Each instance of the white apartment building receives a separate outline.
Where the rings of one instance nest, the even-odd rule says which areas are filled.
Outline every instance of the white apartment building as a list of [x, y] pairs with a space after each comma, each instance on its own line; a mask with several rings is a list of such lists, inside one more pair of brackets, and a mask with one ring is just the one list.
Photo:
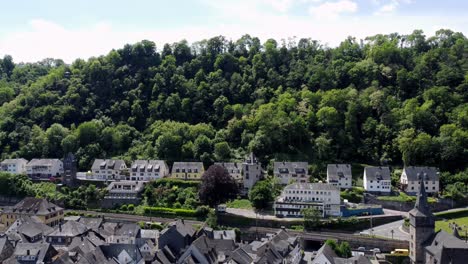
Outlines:
[[400, 179], [400, 184], [402, 189], [406, 192], [411, 195], [415, 195], [419, 192], [420, 184], [421, 179], [424, 181], [425, 189], [427, 193], [439, 193], [439, 182], [440, 174], [437, 168], [433, 167], [420, 167], [410, 166], [408, 167], [404, 167]]
[[149, 181], [159, 179], [165, 177], [169, 174], [169, 168], [165, 161], [161, 160], [137, 160], [132, 163], [130, 171], [130, 179], [133, 181]]
[[123, 160], [103, 159], [95, 159], [91, 169], [91, 174], [85, 176], [87, 180], [108, 181], [125, 180], [129, 180], [129, 177], [126, 164]]
[[26, 166], [28, 162], [26, 159], [20, 158], [18, 159], [6, 159], [1, 162], [0, 163], [0, 171], [9, 172], [7, 173], [16, 174], [26, 174]]
[[302, 217], [302, 209], [314, 208], [320, 211], [323, 217], [332, 216], [341, 216], [340, 207], [341, 202], [340, 197], [340, 188], [329, 184], [321, 183], [294, 183], [285, 187], [281, 195], [276, 200], [274, 205], [275, 215], [283, 217]]
[[343, 189], [352, 188], [352, 178], [351, 165], [349, 164], [328, 164], [327, 169], [327, 183], [334, 185]]
[[289, 184], [293, 182], [305, 183], [309, 182], [308, 167], [308, 162], [274, 162], [274, 176], [278, 178], [281, 184], [285, 185]]
[[61, 177], [64, 171], [63, 168], [63, 162], [58, 159], [33, 159], [27, 163], [26, 168], [26, 172], [29, 177], [34, 180], [48, 180], [52, 177]]
[[372, 167], [368, 166], [370, 167], [365, 167], [364, 172], [363, 181], [364, 189], [369, 192], [384, 193], [391, 193], [391, 180], [390, 171], [389, 167]]

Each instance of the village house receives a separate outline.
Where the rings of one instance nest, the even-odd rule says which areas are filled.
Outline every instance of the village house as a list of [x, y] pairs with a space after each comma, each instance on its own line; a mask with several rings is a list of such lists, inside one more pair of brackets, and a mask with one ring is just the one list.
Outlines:
[[341, 202], [340, 197], [340, 189], [337, 187], [329, 184], [321, 183], [294, 183], [285, 187], [280, 196], [276, 200], [274, 205], [275, 215], [282, 217], [303, 217], [302, 211], [303, 209], [312, 208], [318, 210], [323, 217], [332, 216], [340, 216], [340, 206]]
[[132, 163], [130, 171], [130, 180], [135, 181], [149, 181], [159, 179], [165, 177], [169, 174], [169, 168], [165, 161], [161, 160], [137, 160]]
[[205, 170], [202, 162], [174, 162], [171, 172], [171, 178], [173, 178], [185, 180], [201, 180], [201, 178]]
[[63, 173], [63, 162], [58, 159], [34, 159], [27, 163], [26, 168], [26, 172], [29, 177], [34, 180], [48, 180], [54, 177], [61, 177]]
[[123, 160], [105, 159], [95, 159], [91, 169], [91, 174], [86, 177], [89, 180], [108, 181], [125, 180], [129, 180], [129, 177], [126, 164]]
[[325, 243], [314, 255], [315, 256], [311, 263], [314, 264], [348, 264], [346, 263], [353, 264], [371, 264], [372, 262], [366, 257], [362, 255], [358, 255], [348, 258], [343, 258], [339, 257], [329, 245]]
[[345, 189], [352, 188], [352, 178], [351, 165], [349, 164], [328, 164], [327, 169], [327, 183], [331, 184], [338, 187], [342, 189]]
[[63, 224], [60, 224], [55, 227], [54, 231], [46, 236], [46, 242], [50, 243], [55, 246], [67, 246], [72, 243], [73, 238], [80, 236], [85, 236], [89, 230], [87, 226], [79, 222], [73, 221], [68, 221]]
[[381, 193], [385, 193], [387, 194], [391, 192], [391, 180], [390, 171], [389, 167], [369, 167], [364, 167], [364, 172], [363, 181], [364, 189], [369, 192]]
[[7, 172], [13, 174], [26, 174], [26, 166], [28, 162], [28, 161], [22, 158], [18, 158], [20, 159], [6, 159], [1, 162], [0, 163], [0, 171]]
[[143, 191], [144, 187], [144, 182], [138, 181], [115, 181], [117, 182], [112, 182], [108, 185], [107, 189], [107, 193], [102, 202], [101, 205], [106, 208], [112, 208], [119, 205], [126, 204], [139, 204], [140, 200], [139, 194]]
[[305, 183], [309, 182], [308, 167], [308, 162], [274, 162], [274, 176], [279, 180], [280, 184], [286, 185], [294, 182]]
[[62, 222], [64, 218], [64, 209], [50, 202], [45, 199], [29, 197], [27, 197], [15, 205], [11, 207], [5, 207], [0, 217], [1, 223], [7, 226], [11, 225], [15, 221], [23, 216], [28, 216], [32, 217], [42, 223], [46, 224], [50, 226], [54, 226]]
[[430, 194], [439, 193], [439, 178], [440, 174], [437, 168], [433, 167], [418, 167], [410, 166], [408, 167], [404, 167], [400, 179], [400, 185], [402, 190], [411, 195], [415, 195], [419, 192], [420, 184], [420, 180], [423, 180], [425, 184], [425, 191]]
[[243, 187], [242, 167], [242, 165], [241, 163], [229, 162], [215, 162], [214, 165], [217, 165], [222, 167], [226, 169], [230, 176], [235, 180], [238, 185], [239, 189], [242, 189]]
[[243, 188], [241, 189], [241, 193], [245, 195], [250, 191], [257, 181], [261, 180], [263, 177], [262, 169], [261, 164], [252, 152], [245, 159], [243, 163], [242, 164], [242, 168]]

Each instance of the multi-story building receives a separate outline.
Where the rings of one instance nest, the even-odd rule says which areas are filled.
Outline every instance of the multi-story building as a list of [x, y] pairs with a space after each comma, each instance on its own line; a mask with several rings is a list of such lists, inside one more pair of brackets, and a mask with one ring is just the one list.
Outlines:
[[18, 158], [20, 159], [7, 159], [1, 162], [0, 163], [0, 171], [9, 172], [7, 173], [16, 174], [26, 174], [26, 166], [28, 162], [28, 161], [22, 158]]
[[102, 202], [102, 206], [107, 208], [111, 208], [118, 205], [125, 204], [138, 204], [140, 200], [139, 195], [144, 189], [144, 182], [140, 181], [114, 181], [116, 182], [111, 182], [107, 188], [107, 193]]
[[440, 175], [438, 169], [434, 167], [418, 167], [410, 166], [404, 168], [401, 175], [400, 180], [400, 185], [402, 190], [409, 194], [414, 195], [419, 192], [420, 185], [420, 181], [423, 180], [425, 184], [425, 191], [428, 193], [439, 193], [439, 177]]
[[61, 177], [63, 173], [63, 162], [58, 159], [32, 159], [26, 166], [26, 172], [29, 177], [34, 180], [48, 180], [52, 177]]
[[281, 184], [285, 185], [289, 184], [293, 182], [305, 183], [309, 182], [308, 167], [308, 162], [274, 162], [274, 176], [278, 178]]
[[229, 162], [215, 162], [214, 165], [217, 165], [222, 167], [226, 169], [226, 170], [229, 174], [235, 180], [238, 185], [240, 189], [243, 188], [242, 166], [242, 164], [241, 163]]
[[248, 193], [250, 189], [254, 186], [256, 182], [263, 178], [261, 163], [258, 160], [254, 155], [255, 154], [251, 153], [246, 158], [242, 164], [243, 189], [241, 189], [241, 193], [246, 194]]
[[169, 170], [168, 166], [165, 161], [161, 160], [137, 160], [132, 163], [130, 171], [130, 180], [135, 181], [149, 181], [154, 180], [165, 177], [169, 174]]
[[108, 181], [124, 180], [128, 180], [131, 178], [128, 174], [127, 166], [123, 160], [105, 159], [107, 160], [101, 159], [95, 159], [91, 169], [91, 174], [86, 176], [86, 178], [91, 180]]
[[75, 157], [72, 153], [68, 153], [63, 160], [63, 167], [64, 171], [63, 176], [63, 184], [67, 186], [74, 186], [76, 185], [77, 173], [77, 162]]
[[62, 222], [64, 218], [64, 209], [44, 199], [28, 197], [11, 207], [6, 207], [2, 213], [0, 218], [1, 222], [7, 226], [11, 225], [14, 222], [18, 219], [24, 216], [32, 217], [36, 220], [42, 223], [50, 226], [54, 226]]
[[173, 178], [185, 180], [201, 180], [201, 178], [205, 170], [202, 162], [174, 162], [171, 172], [171, 178]]
[[341, 202], [340, 197], [340, 188], [329, 184], [321, 183], [296, 183], [286, 186], [275, 202], [274, 206], [275, 214], [281, 217], [303, 217], [302, 210], [304, 209], [313, 208], [319, 211], [323, 217], [332, 216], [340, 216], [340, 206]]
[[364, 172], [363, 181], [364, 189], [369, 192], [384, 193], [391, 193], [391, 180], [390, 171], [389, 167], [374, 167], [368, 166], [370, 167], [365, 167]]
[[351, 165], [349, 164], [328, 164], [327, 169], [327, 181], [328, 183], [341, 188], [344, 189], [351, 188], [352, 186], [352, 178]]

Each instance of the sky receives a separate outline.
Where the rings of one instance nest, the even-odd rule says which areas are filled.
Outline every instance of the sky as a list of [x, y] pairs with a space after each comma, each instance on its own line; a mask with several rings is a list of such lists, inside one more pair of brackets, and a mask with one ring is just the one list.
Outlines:
[[409, 34], [416, 29], [422, 29], [427, 36], [431, 36], [439, 29], [443, 28], [468, 34], [468, 1], [462, 0], [274, 0], [94, 0], [66, 1], [62, 0], [0, 0], [0, 56], [11, 55], [15, 62], [34, 62], [47, 58], [60, 58], [69, 64], [78, 58], [86, 59], [90, 57], [104, 55], [113, 49], [118, 49], [129, 43], [133, 43], [146, 39], [154, 41], [159, 50], [167, 43], [173, 43], [185, 39], [191, 43], [219, 35], [235, 40], [245, 34], [257, 37], [262, 41], [273, 38], [279, 41], [306, 38], [318, 40], [323, 44], [331, 47], [336, 46], [349, 35], [363, 40], [367, 36], [392, 33]]

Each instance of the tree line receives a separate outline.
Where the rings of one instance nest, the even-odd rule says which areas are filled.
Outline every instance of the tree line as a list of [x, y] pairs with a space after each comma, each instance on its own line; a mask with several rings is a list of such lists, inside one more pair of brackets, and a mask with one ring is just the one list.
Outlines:
[[48, 59], [35, 63], [15, 63], [10, 55], [0, 60], [0, 158], [23, 157], [29, 159], [42, 157], [59, 158], [68, 152], [76, 153], [80, 169], [88, 170], [94, 158], [115, 157], [127, 160], [156, 158], [168, 160], [201, 160], [208, 166], [216, 160], [240, 159], [251, 150], [264, 161], [277, 160], [308, 160], [312, 174], [324, 171], [325, 163], [342, 161], [375, 164], [433, 165], [453, 173], [465, 170], [468, 157], [468, 39], [461, 33], [443, 29], [428, 37], [419, 29], [408, 35], [394, 34], [369, 36], [364, 41], [349, 37], [332, 49], [311, 38], [279, 42], [270, 38], [262, 44], [258, 38], [246, 35], [237, 40], [229, 40], [221, 35], [189, 45], [186, 40], [165, 45], [159, 50], [154, 42], [146, 40], [111, 51], [107, 55], [76, 60], [69, 65], [58, 59]]

